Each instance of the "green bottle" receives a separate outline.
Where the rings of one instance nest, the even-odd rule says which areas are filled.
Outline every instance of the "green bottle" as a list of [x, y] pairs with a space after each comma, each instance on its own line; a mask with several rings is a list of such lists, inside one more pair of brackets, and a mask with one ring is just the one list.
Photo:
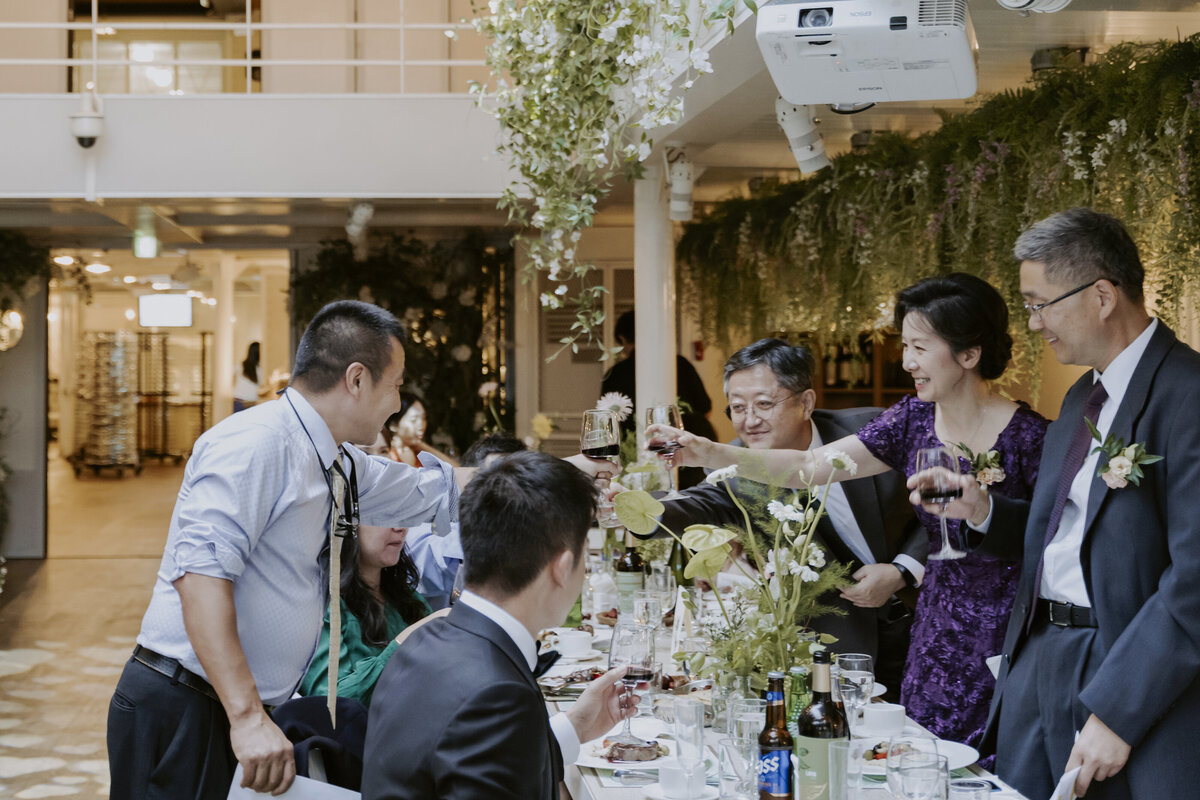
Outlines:
[[672, 572], [677, 586], [693, 586], [693, 579], [684, 577], [685, 570], [690, 558], [688, 553], [679, 540], [675, 540], [669, 555], [668, 565]]

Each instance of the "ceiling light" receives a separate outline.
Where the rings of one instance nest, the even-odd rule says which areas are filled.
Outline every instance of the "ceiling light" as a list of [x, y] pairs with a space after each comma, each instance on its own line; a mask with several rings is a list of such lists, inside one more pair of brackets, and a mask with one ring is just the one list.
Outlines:
[[110, 266], [96, 261], [94, 261], [85, 266], [85, 270], [90, 273], [98, 275], [107, 273], [112, 270]]
[[172, 286], [172, 284], [168, 282], [153, 282], [152, 287], [154, 290], [161, 291], [169, 290]]
[[124, 315], [127, 320], [132, 321], [136, 318], [136, 312], [132, 309], [125, 309]]
[[76, 259], [73, 256], [61, 255], [53, 259], [54, 263], [60, 266], [69, 266], [74, 264]]
[[217, 302], [215, 298], [209, 297], [204, 300], [205, 304], [211, 306], [215, 306]]
[[133, 284], [137, 282], [136, 276], [132, 275], [125, 275], [122, 280], [126, 284]]
[[824, 142], [816, 127], [817, 121], [814, 117], [812, 106], [806, 105], [795, 105], [786, 101], [782, 96], [776, 99], [776, 111], [777, 121], [787, 137], [791, 151], [802, 174], [811, 174], [832, 164], [825, 152]]

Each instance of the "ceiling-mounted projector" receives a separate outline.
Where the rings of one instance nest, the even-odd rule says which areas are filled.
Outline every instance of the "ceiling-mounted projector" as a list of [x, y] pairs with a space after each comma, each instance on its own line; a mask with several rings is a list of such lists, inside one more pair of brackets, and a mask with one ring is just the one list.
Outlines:
[[856, 104], [877, 102], [968, 98], [976, 92], [975, 54], [977, 46], [965, 0], [784, 0], [760, 8], [757, 17], [756, 38], [770, 73], [782, 97], [794, 104]]

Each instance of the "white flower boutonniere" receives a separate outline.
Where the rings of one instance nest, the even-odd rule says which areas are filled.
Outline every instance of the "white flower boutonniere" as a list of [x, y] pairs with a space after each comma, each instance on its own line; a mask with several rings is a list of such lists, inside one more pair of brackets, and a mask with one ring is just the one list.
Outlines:
[[976, 454], [968, 447], [961, 442], [954, 445], [964, 453], [971, 466], [971, 471], [982, 489], [1005, 480], [1006, 474], [1000, 464], [998, 451], [994, 449]]
[[1144, 443], [1136, 442], [1127, 446], [1123, 439], [1110, 434], [1102, 440], [1099, 431], [1091, 421], [1084, 418], [1093, 438], [1100, 443], [1089, 452], [1099, 452], [1103, 456], [1098, 464], [1097, 473], [1111, 489], [1120, 489], [1131, 483], [1137, 486], [1144, 475], [1142, 467], [1162, 460], [1164, 456], [1147, 453]]
[[631, 399], [627, 396], [618, 392], [610, 392], [601, 396], [597, 403], [596, 408], [602, 410], [612, 411], [620, 422], [625, 421], [634, 408]]

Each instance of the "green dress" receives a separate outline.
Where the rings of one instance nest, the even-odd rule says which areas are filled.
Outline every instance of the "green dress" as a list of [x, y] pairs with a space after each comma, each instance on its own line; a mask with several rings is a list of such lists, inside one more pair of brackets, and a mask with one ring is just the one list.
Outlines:
[[[369, 707], [374, 687], [388, 660], [396, 649], [395, 637], [408, 626], [399, 611], [385, 603], [385, 614], [388, 643], [383, 647], [377, 647], [364, 641], [362, 627], [358, 618], [348, 610], [344, 600], [341, 601], [342, 635], [339, 661], [338, 696], [356, 699]], [[330, 621], [327, 608], [320, 639], [309, 667], [299, 687], [299, 694], [306, 696], [327, 694], [329, 656]], [[430, 613], [430, 608], [422, 595], [414, 593], [424, 608], [424, 614]]]

